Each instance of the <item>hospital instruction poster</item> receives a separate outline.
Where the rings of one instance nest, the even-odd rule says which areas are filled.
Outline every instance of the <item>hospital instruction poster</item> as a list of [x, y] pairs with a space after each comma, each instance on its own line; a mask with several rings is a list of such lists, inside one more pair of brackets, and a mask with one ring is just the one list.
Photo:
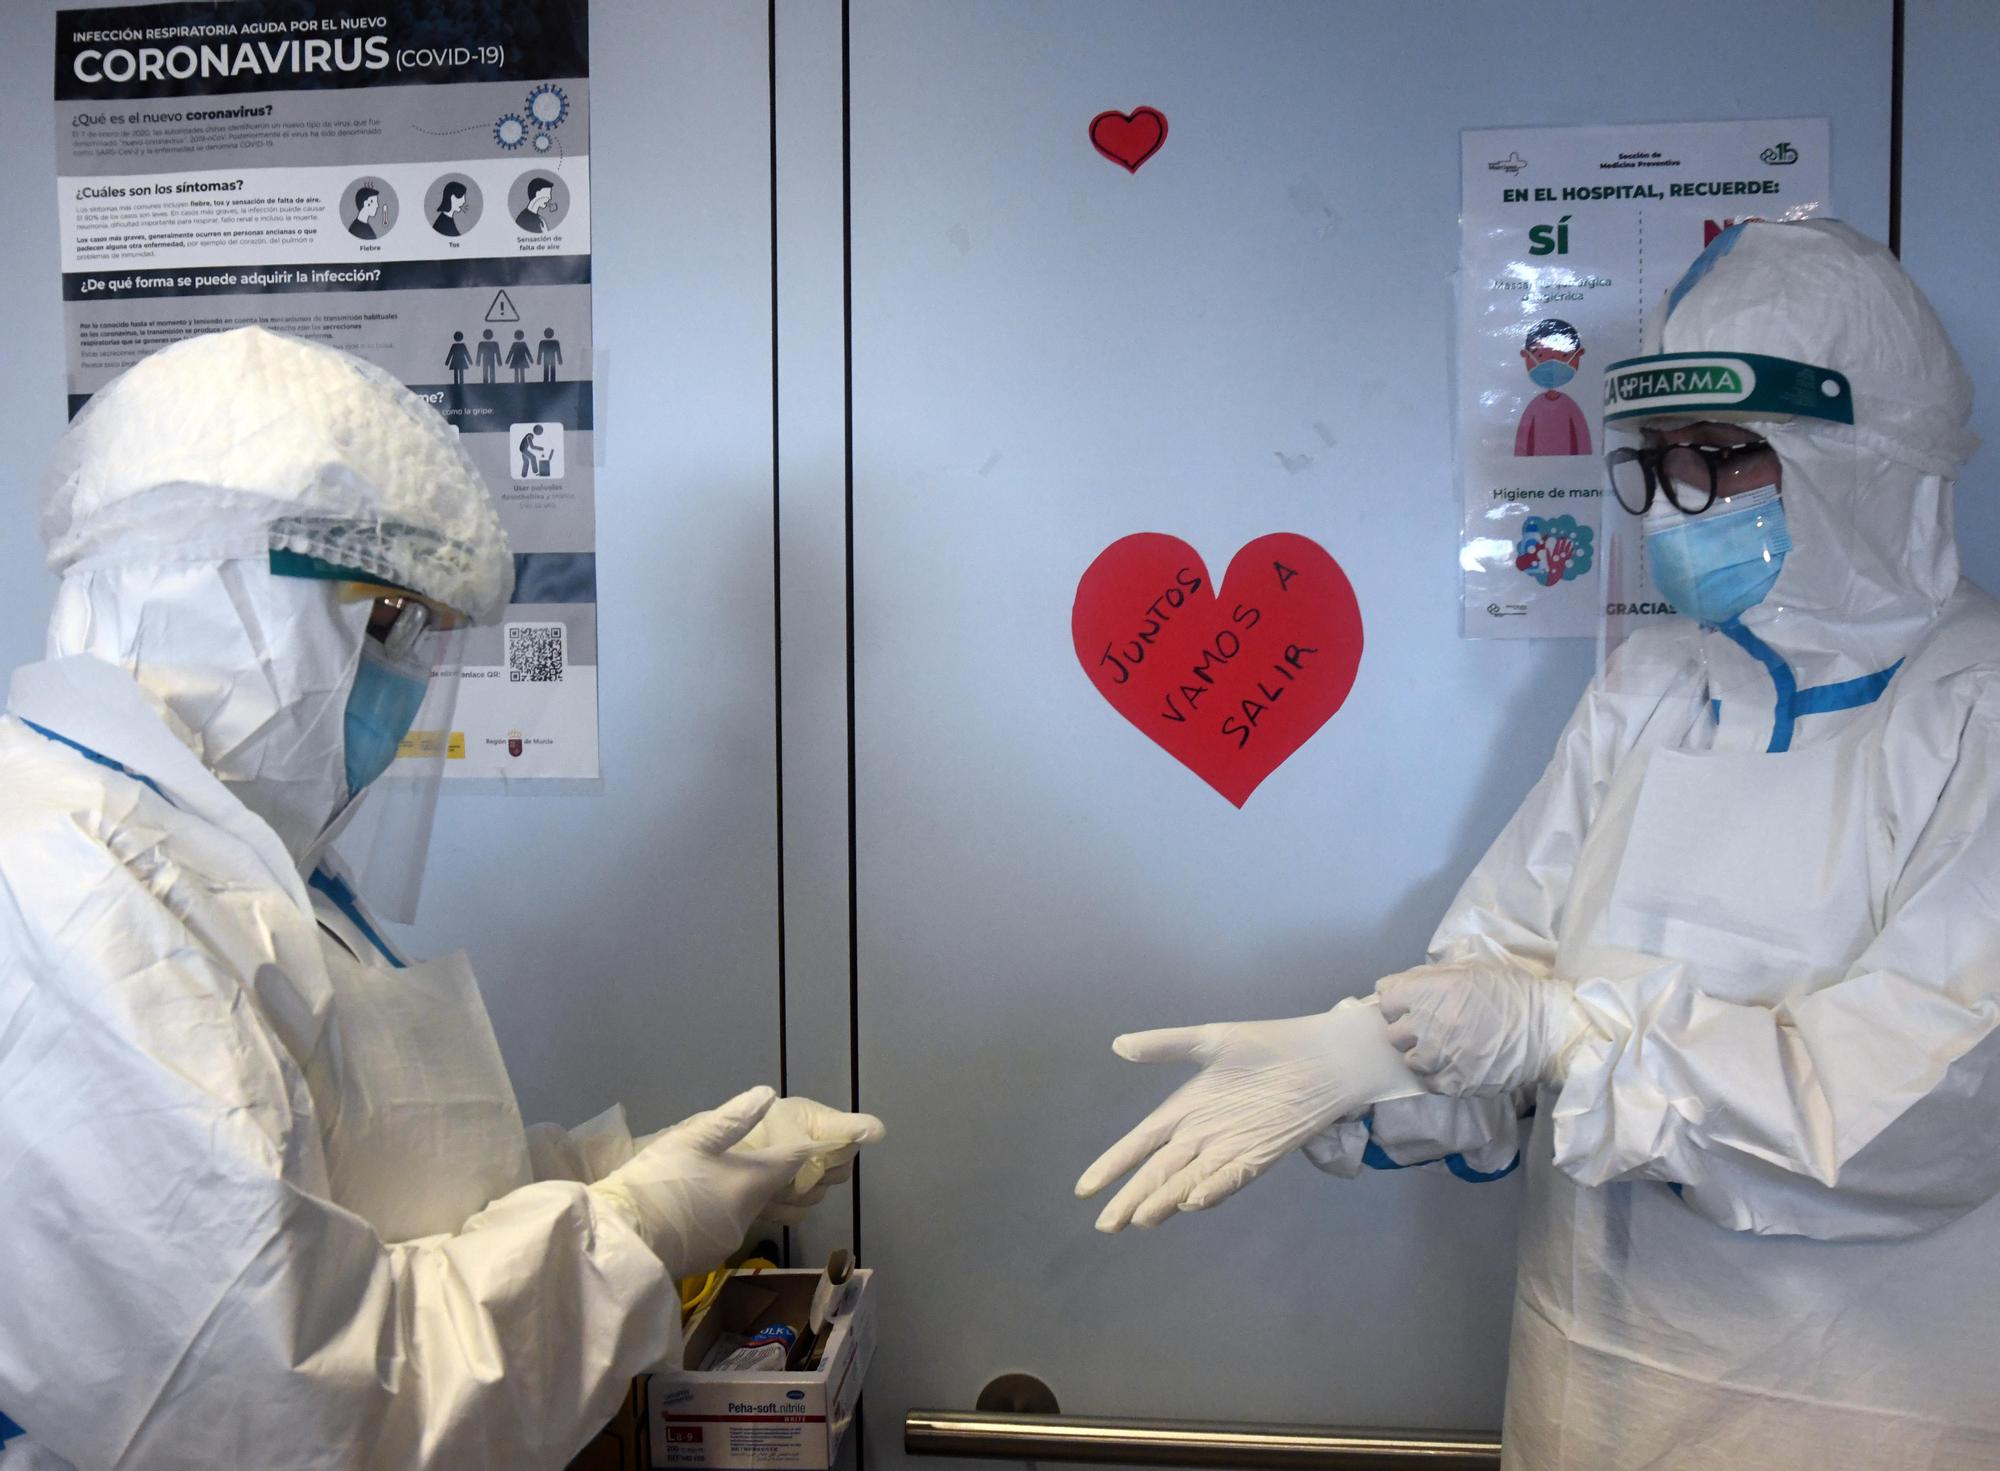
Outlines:
[[452, 5], [370, 5], [354, 0], [209, 0], [58, 13], [55, 94], [69, 412], [146, 353], [189, 335], [254, 323], [330, 344], [377, 363], [439, 409], [488, 480], [516, 556], [517, 591], [501, 622], [469, 632], [446, 769], [453, 778], [596, 778], [598, 769], [587, 0], [456, 0]]
[[1600, 553], [1602, 518], [1617, 511], [1607, 499], [1600, 394], [1605, 365], [1640, 354], [1644, 319], [1718, 233], [1744, 218], [1796, 218], [1828, 211], [1829, 126], [1822, 119], [1480, 130], [1462, 134], [1462, 227], [1456, 355], [1457, 428], [1462, 500], [1462, 634], [1467, 637], [1591, 636], [1612, 588], [1627, 601], [1657, 601], [1639, 568], [1608, 568]]

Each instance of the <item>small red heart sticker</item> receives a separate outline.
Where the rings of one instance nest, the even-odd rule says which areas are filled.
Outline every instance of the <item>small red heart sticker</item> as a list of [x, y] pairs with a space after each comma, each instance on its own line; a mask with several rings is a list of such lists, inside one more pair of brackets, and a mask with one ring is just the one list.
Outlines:
[[1141, 106], [1129, 114], [1111, 110], [1100, 113], [1089, 124], [1089, 137], [1095, 148], [1104, 156], [1133, 173], [1164, 145], [1168, 129], [1167, 119], [1160, 111], [1149, 106]]
[[1240, 549], [1217, 589], [1199, 553], [1177, 537], [1145, 532], [1117, 540], [1094, 560], [1078, 584], [1072, 619], [1075, 653], [1092, 682], [1119, 713], [1239, 808], [1265, 778], [1306, 742], [1342, 706], [1355, 680], [1363, 646], [1362, 620], [1353, 587], [1332, 555], [1306, 537], [1285, 532], [1262, 536]]

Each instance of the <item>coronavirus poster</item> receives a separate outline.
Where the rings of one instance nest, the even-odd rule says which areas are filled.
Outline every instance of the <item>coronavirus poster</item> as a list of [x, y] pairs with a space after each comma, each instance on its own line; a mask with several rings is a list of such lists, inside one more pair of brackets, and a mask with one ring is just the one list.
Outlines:
[[1462, 633], [1468, 637], [1586, 636], [1595, 633], [1610, 583], [1644, 600], [1643, 568], [1606, 575], [1603, 516], [1618, 513], [1605, 503], [1601, 390], [1603, 368], [1640, 352], [1645, 318], [1717, 234], [1745, 218], [1799, 218], [1829, 210], [1829, 140], [1825, 118], [1762, 121], [1466, 131], [1462, 136], [1461, 252], [1456, 366], [1462, 513]]
[[208, 0], [59, 12], [55, 64], [59, 201], [70, 413], [137, 359], [184, 336], [256, 323], [358, 354], [393, 374], [445, 416], [488, 481], [515, 554], [518, 587], [502, 621], [468, 633], [453, 729], [412, 734], [412, 748], [443, 742], [452, 778], [594, 778], [598, 774], [587, 0], [467, 0], [448, 6], [374, 6], [343, 0]]

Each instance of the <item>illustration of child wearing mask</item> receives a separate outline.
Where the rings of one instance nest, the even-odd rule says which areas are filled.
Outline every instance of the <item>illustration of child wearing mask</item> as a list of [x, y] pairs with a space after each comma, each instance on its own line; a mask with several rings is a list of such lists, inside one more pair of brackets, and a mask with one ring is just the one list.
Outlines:
[[1521, 457], [1590, 455], [1593, 451], [1590, 432], [1583, 412], [1573, 399], [1559, 390], [1573, 378], [1584, 354], [1579, 335], [1569, 323], [1554, 318], [1542, 320], [1529, 330], [1521, 355], [1528, 375], [1542, 391], [1534, 395], [1524, 407], [1516, 431], [1514, 456]]

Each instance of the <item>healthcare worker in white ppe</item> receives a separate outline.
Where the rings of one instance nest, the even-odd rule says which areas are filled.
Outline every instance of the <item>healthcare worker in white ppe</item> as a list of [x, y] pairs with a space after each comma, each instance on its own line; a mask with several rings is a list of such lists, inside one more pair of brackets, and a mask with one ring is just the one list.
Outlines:
[[[1243, 1135], [1295, 1141], [1333, 1172], [1457, 1155], [1466, 1173], [1503, 1169], [1533, 1109], [1503, 1443], [1508, 1467], [1571, 1471], [1633, 1467], [1964, 1468], [2000, 1465], [2000, 865], [2000, 605], [1961, 577], [1952, 528], [1953, 479], [1972, 448], [1969, 382], [1933, 311], [1890, 253], [1841, 224], [1750, 223], [1721, 234], [1653, 314], [1644, 357], [1605, 370], [1612, 482], [1661, 592], [1675, 608], [1619, 642], [1563, 733], [1548, 769], [1451, 905], [1422, 966], [1376, 985], [1388, 1036], [1432, 1094], [1347, 1119], [1309, 1021], [1255, 1024], [1256, 1056], [1231, 1028], [1201, 1029], [1195, 1056]], [[1176, 1147], [1173, 1129], [1126, 1141], [1083, 1185]], [[1151, 1181], [1182, 1209], [1214, 1203], [1213, 1170]], [[1255, 1175], [1221, 1157], [1222, 1185]]]
[[678, 1346], [679, 1279], [723, 1262], [760, 1219], [794, 1219], [881, 1125], [757, 1089], [635, 1145], [616, 1112], [577, 1132], [524, 1127], [477, 987], [463, 955], [418, 964], [393, 953], [330, 849], [410, 731], [450, 729], [440, 689], [455, 625], [494, 618], [508, 602], [514, 566], [480, 476], [439, 415], [377, 369], [325, 347], [250, 328], [185, 340], [141, 362], [94, 396], [60, 442], [42, 526], [60, 586], [43, 662], [15, 671], [0, 734], [0, 1394], [3, 1471], [129, 1468], [559, 1468], [612, 1416], [631, 1379]]

